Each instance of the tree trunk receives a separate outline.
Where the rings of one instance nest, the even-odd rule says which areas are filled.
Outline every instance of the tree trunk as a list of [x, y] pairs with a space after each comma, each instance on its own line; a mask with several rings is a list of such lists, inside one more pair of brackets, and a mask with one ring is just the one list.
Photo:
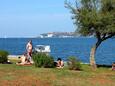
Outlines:
[[95, 58], [96, 46], [94, 46], [91, 48], [90, 57], [90, 63], [91, 67], [95, 70], [97, 68], [95, 60]]
[[101, 44], [102, 40], [100, 40], [91, 48], [90, 57], [90, 64], [94, 70], [98, 67], [97, 66], [95, 60], [95, 54], [97, 49], [100, 44]]

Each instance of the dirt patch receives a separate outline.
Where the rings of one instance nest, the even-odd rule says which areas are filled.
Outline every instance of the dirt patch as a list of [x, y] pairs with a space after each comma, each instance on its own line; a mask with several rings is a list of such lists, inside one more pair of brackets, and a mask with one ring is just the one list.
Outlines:
[[6, 80], [0, 81], [0, 86], [50, 86], [50, 84], [46, 82], [43, 82], [35, 78], [30, 76], [25, 76], [27, 77], [21, 77], [15, 80]]
[[115, 86], [115, 82], [114, 84], [113, 81], [109, 79], [105, 76], [102, 77], [100, 76], [96, 77], [94, 77], [89, 80], [90, 82], [91, 80], [91, 84], [96, 85], [109, 86], [107, 85], [111, 86]]

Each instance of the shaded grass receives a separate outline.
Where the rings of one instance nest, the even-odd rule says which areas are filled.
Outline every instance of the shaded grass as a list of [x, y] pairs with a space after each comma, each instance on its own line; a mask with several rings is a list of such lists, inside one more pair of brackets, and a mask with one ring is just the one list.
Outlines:
[[[89, 65], [82, 65], [82, 71], [77, 71], [69, 70], [66, 68], [61, 69], [53, 68], [37, 68], [33, 66], [18, 66], [15, 64], [0, 64], [0, 86], [8, 86], [12, 85], [12, 83], [16, 86], [16, 85], [21, 86], [27, 85], [27, 83], [29, 83], [28, 86], [93, 86], [115, 86], [115, 71], [113, 71], [109, 68], [101, 67], [96, 70], [97, 71], [92, 71], [92, 70]], [[7, 81], [7, 85], [6, 83]]]

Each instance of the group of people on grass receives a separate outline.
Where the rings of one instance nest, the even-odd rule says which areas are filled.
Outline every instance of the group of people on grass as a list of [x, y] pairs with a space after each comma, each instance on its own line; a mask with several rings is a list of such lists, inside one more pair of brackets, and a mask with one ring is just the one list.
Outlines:
[[[32, 44], [32, 40], [31, 40], [27, 43], [26, 48], [26, 53], [25, 53], [20, 57], [18, 57], [20, 60], [21, 61], [16, 64], [18, 65], [22, 65], [29, 64], [33, 64], [32, 55], [33, 45]], [[57, 68], [63, 68], [64, 64], [63, 60], [60, 58], [58, 58], [55, 65]], [[112, 70], [115, 70], [115, 61], [112, 65]]]
[[[33, 64], [32, 55], [33, 45], [32, 44], [32, 40], [31, 40], [27, 43], [26, 48], [26, 53], [24, 53], [21, 57], [17, 57], [21, 60], [16, 64], [19, 65], [26, 65]], [[59, 68], [63, 68], [64, 64], [64, 63], [61, 58], [58, 58], [56, 62], [56, 67]]]
[[33, 47], [31, 39], [27, 44], [26, 47], [26, 53], [24, 53], [21, 57], [17, 57], [20, 59], [20, 62], [16, 63], [19, 65], [32, 64], [33, 62], [32, 57], [32, 53]]

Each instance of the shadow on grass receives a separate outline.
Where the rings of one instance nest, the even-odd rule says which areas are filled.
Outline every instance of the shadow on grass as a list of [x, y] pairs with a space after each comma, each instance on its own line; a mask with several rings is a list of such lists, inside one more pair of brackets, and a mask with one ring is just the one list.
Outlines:
[[105, 65], [97, 64], [98, 69], [99, 68], [102, 67], [107, 68], [111, 68], [113, 66], [111, 65]]

